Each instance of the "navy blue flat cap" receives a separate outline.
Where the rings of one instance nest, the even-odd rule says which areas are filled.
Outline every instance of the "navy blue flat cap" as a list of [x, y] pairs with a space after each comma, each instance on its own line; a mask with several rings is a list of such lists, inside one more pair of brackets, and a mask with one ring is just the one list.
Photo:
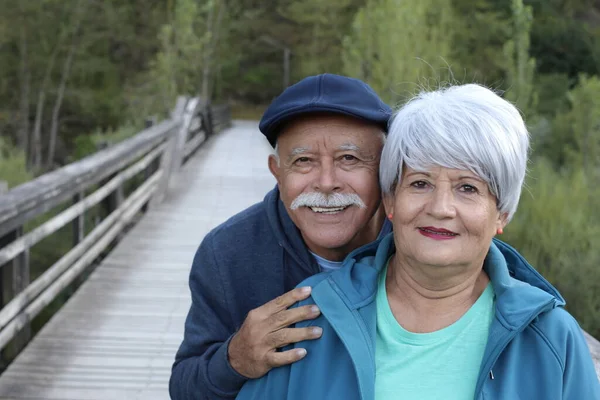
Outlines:
[[383, 102], [369, 85], [357, 79], [331, 74], [324, 74], [308, 77], [289, 87], [273, 101], [263, 115], [259, 125], [260, 130], [266, 137], [274, 148], [281, 125], [289, 119], [310, 113], [326, 112], [345, 115], [358, 118], [379, 125], [386, 133], [389, 119], [392, 113], [391, 108]]

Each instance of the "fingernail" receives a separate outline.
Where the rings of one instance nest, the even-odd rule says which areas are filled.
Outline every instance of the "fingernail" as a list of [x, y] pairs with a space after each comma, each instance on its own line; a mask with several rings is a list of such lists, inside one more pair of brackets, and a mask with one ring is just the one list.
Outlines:
[[299, 357], [304, 357], [307, 353], [306, 349], [302, 348], [298, 349], [297, 348], [296, 352]]
[[318, 337], [320, 337], [321, 336], [323, 331], [321, 327], [314, 327], [312, 330], [313, 336]]
[[313, 314], [318, 314], [320, 311], [318, 307], [316, 306], [311, 306], [310, 308], [310, 312]]
[[300, 290], [302, 294], [309, 294], [311, 291], [311, 287], [307, 286], [306, 287], [302, 287]]

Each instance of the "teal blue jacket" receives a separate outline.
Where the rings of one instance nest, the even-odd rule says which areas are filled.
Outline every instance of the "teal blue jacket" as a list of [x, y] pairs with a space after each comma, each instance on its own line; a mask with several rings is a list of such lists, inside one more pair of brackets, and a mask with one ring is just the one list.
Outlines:
[[[500, 241], [493, 241], [483, 267], [491, 279], [496, 296], [495, 317], [492, 323], [475, 393], [475, 400], [559, 400], [600, 400], [600, 386], [584, 336], [576, 321], [563, 307], [565, 303], [559, 293], [512, 248]], [[350, 254], [340, 270], [310, 277], [301, 284], [313, 287], [312, 296], [298, 305], [317, 304], [323, 313], [316, 320], [299, 323], [298, 327], [315, 325], [323, 327], [323, 335], [319, 340], [300, 342], [294, 346], [308, 349], [304, 359], [289, 366], [276, 368], [260, 379], [247, 382], [237, 398], [242, 400], [323, 399], [374, 400], [375, 370], [376, 305], [377, 277], [390, 255], [395, 252], [393, 237], [391, 233], [380, 241], [361, 248]]]

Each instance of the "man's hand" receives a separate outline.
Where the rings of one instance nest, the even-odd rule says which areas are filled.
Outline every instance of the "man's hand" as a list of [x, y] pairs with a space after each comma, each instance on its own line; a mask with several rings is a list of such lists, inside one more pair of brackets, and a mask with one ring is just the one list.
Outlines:
[[306, 354], [306, 349], [298, 348], [278, 353], [277, 349], [300, 341], [319, 338], [322, 333], [321, 327], [287, 328], [291, 325], [301, 321], [315, 318], [321, 313], [317, 306], [312, 305], [288, 309], [293, 304], [309, 297], [311, 290], [310, 286], [294, 289], [263, 305], [250, 311], [240, 329], [229, 342], [228, 355], [230, 363], [239, 374], [252, 379], [258, 378], [266, 374], [272, 368], [290, 364], [303, 358]]

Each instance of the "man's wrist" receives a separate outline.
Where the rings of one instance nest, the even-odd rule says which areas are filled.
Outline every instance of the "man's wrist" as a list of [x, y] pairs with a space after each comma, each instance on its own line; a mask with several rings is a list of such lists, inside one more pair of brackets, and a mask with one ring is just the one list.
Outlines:
[[237, 394], [248, 378], [238, 373], [229, 362], [228, 351], [231, 338], [224, 342], [211, 359], [208, 369], [209, 371], [209, 378], [212, 384], [220, 390], [225, 395]]
[[243, 364], [239, 362], [239, 358], [237, 352], [235, 351], [236, 341], [238, 340], [237, 332], [225, 343], [227, 346], [227, 359], [229, 367], [237, 374], [246, 379], [251, 379], [243, 373], [243, 367], [242, 369]]

